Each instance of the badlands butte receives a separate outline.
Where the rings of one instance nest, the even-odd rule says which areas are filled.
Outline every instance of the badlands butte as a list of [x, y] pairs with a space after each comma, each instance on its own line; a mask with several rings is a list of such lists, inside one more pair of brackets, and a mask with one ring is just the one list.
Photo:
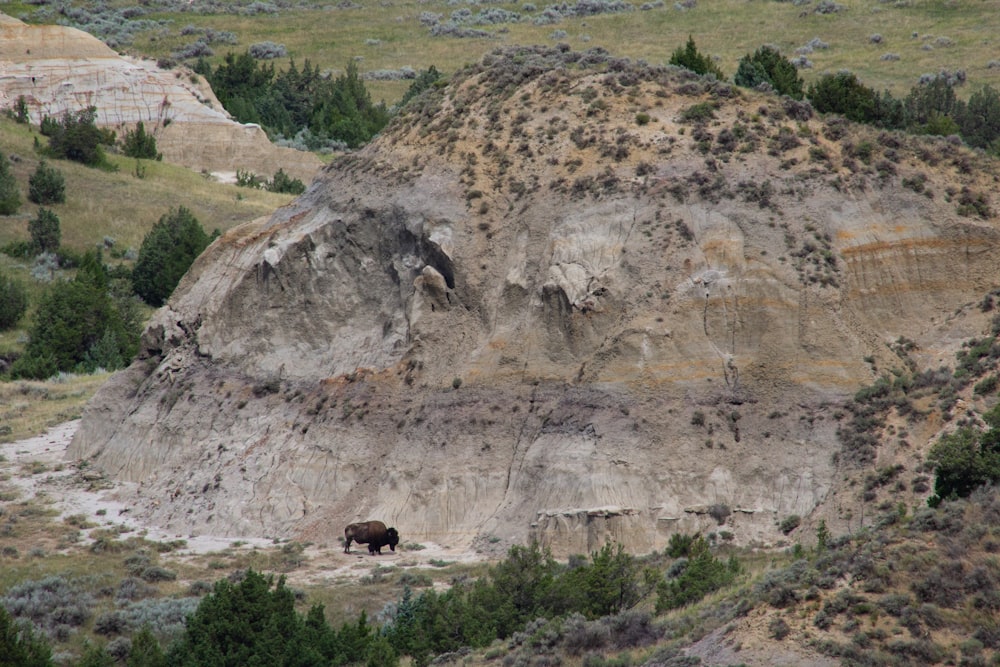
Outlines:
[[[348, 522], [376, 517], [399, 529], [403, 542], [430, 541], [459, 548], [537, 539], [558, 555], [591, 551], [611, 538], [640, 553], [663, 547], [673, 532], [716, 532], [741, 544], [778, 544], [782, 519], [799, 514], [806, 542], [821, 518], [836, 535], [872, 521], [858, 482], [875, 469], [898, 465], [906, 481], [919, 474], [928, 447], [968, 406], [960, 400], [949, 420], [931, 399], [917, 400], [908, 420], [895, 413], [870, 433], [876, 447], [853, 451], [837, 436], [851, 420], [844, 401], [882, 376], [954, 365], [961, 343], [988, 330], [991, 314], [979, 305], [997, 285], [1000, 240], [990, 208], [998, 176], [995, 163], [948, 140], [903, 135], [819, 117], [803, 103], [593, 51], [538, 47], [498, 50], [408, 106], [375, 142], [326, 166], [304, 195], [270, 217], [232, 229], [206, 250], [147, 328], [138, 360], [107, 382], [88, 406], [69, 453], [130, 484], [126, 502], [149, 521], [181, 531], [334, 541]], [[928, 486], [903, 484], [892, 498], [911, 506], [924, 502]]]

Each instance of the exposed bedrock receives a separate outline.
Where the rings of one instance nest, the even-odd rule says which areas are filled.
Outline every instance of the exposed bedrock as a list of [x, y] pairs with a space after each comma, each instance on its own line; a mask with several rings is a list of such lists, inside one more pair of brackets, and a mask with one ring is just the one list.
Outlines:
[[[794, 121], [774, 112], [759, 122], [760, 143], [785, 125], [810, 134], [831, 158], [829, 168], [810, 164], [805, 146], [775, 157], [763, 149], [712, 161], [714, 190], [701, 188], [707, 158], [678, 125], [679, 109], [705, 99], [718, 99], [716, 132], [746, 118], [744, 109], [781, 108], [781, 101], [749, 92], [727, 91], [677, 72], [627, 64], [633, 99], [646, 100], [656, 121], [639, 127], [624, 92], [615, 92], [603, 70], [560, 68], [561, 51], [531, 50], [527, 56], [551, 63], [524, 76], [512, 93], [499, 85], [495, 69], [512, 67], [508, 53], [466, 70], [399, 118], [373, 145], [326, 168], [307, 193], [272, 217], [230, 231], [201, 257], [145, 333], [141, 358], [110, 381], [90, 404], [70, 452], [136, 484], [135, 510], [180, 530], [297, 537], [332, 543], [348, 522], [376, 518], [399, 528], [404, 543], [425, 540], [462, 547], [485, 535], [510, 540], [540, 539], [559, 554], [594, 550], [610, 538], [640, 552], [664, 547], [672, 532], [717, 532], [742, 543], [775, 543], [781, 518], [826, 511], [832, 491], [853, 473], [836, 464], [838, 405], [881, 371], [901, 363], [888, 344], [905, 335], [932, 361], [947, 357], [978, 324], [951, 315], [996, 286], [997, 233], [991, 221], [959, 216], [944, 190], [956, 185], [985, 192], [989, 168], [970, 176], [920, 163], [920, 150], [961, 151], [942, 142], [894, 139], [898, 174], [890, 178], [842, 157], [843, 143], [822, 137], [823, 120]], [[598, 124], [578, 90], [599, 89], [606, 103]], [[917, 169], [937, 196], [930, 198], [898, 183]], [[601, 142], [628, 135], [627, 157], [603, 156]], [[768, 182], [766, 206], [745, 184]], [[590, 143], [568, 137], [577, 125], [598, 138]]]

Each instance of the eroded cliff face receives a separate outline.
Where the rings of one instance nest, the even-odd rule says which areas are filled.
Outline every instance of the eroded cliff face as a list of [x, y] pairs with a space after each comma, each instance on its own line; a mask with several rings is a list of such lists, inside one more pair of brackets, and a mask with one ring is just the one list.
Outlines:
[[[540, 539], [558, 554], [589, 551], [614, 538], [638, 553], [663, 546], [673, 531], [726, 531], [741, 543], [780, 540], [777, 521], [792, 514], [851, 521], [850, 494], [837, 493], [857, 472], [837, 457], [838, 406], [844, 398], [901, 362], [889, 345], [903, 335], [918, 345], [911, 357], [929, 366], [946, 360], [983, 322], [960, 308], [995, 287], [998, 259], [996, 226], [983, 218], [958, 215], [957, 206], [992, 189], [995, 167], [948, 143], [886, 134], [816, 118], [800, 104], [707, 82], [679, 70], [634, 65], [597, 51], [584, 54], [538, 48], [496, 53], [413, 105], [373, 145], [328, 167], [303, 196], [271, 217], [233, 230], [206, 251], [147, 329], [139, 361], [113, 378], [90, 404], [70, 452], [136, 484], [135, 509], [179, 530], [333, 540], [351, 520], [379, 518], [400, 528], [403, 539], [466, 547], [475, 541]], [[879, 457], [913, 457], [940, 425], [932, 419], [912, 428], [908, 453], [887, 445]]]
[[27, 103], [31, 122], [36, 125], [47, 115], [58, 119], [67, 111], [74, 113], [92, 106], [97, 107], [97, 124], [115, 129], [121, 135], [143, 121], [146, 130], [156, 136], [157, 147], [167, 161], [197, 170], [231, 172], [242, 169], [269, 177], [280, 168], [291, 175], [309, 181], [318, 170], [321, 162], [313, 154], [275, 146], [258, 126], [238, 124], [229, 117], [202, 78], [186, 70], [163, 71], [154, 62], [123, 57], [92, 36], [77, 29], [50, 25], [27, 25], [0, 12], [0, 107], [10, 110], [21, 95]]

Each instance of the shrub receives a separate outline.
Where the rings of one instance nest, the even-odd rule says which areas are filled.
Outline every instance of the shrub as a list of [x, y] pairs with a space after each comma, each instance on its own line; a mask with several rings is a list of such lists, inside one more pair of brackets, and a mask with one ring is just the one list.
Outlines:
[[19, 95], [12, 110], [13, 117], [16, 123], [21, 124], [29, 124], [30, 120], [29, 111], [26, 98], [24, 95]]
[[707, 513], [721, 526], [731, 514], [731, 510], [728, 505], [716, 503], [710, 506]]
[[53, 157], [75, 161], [90, 166], [102, 166], [107, 163], [101, 144], [113, 143], [113, 136], [96, 127], [96, 107], [90, 107], [74, 114], [67, 111], [60, 122], [51, 122], [42, 131], [49, 130], [49, 152]]
[[98, 366], [111, 370], [121, 367], [130, 361], [138, 347], [139, 321], [109, 294], [109, 281], [106, 271], [97, 254], [92, 251], [82, 258], [73, 281], [56, 281], [40, 300], [29, 334], [29, 340], [24, 354], [15, 361], [11, 368], [11, 375], [15, 377], [47, 378], [60, 371], [93, 372]]
[[65, 202], [65, 182], [62, 173], [57, 169], [48, 165], [43, 159], [29, 178], [29, 200], [37, 204], [44, 205]]
[[289, 177], [281, 168], [275, 173], [273, 179], [267, 186], [267, 190], [274, 192], [298, 195], [305, 191], [305, 186], [300, 179]]
[[[296, 612], [294, 595], [281, 578], [275, 584], [273, 579], [250, 570], [238, 584], [223, 580], [216, 583], [212, 593], [203, 598], [194, 612], [189, 616], [183, 637], [172, 646], [166, 663], [182, 667], [212, 664], [344, 664], [363, 659], [374, 639], [364, 612], [356, 623], [344, 626], [340, 633], [333, 631], [325, 621], [322, 606], [314, 606], [304, 618]], [[381, 645], [379, 655], [387, 667], [396, 663]]]
[[994, 427], [981, 436], [971, 427], [965, 427], [943, 436], [933, 445], [926, 460], [934, 464], [936, 475], [934, 486], [934, 494], [928, 501], [932, 506], [947, 498], [966, 497], [976, 488], [1000, 479], [1000, 452], [995, 447], [1000, 438], [1000, 429]]
[[11, 215], [17, 213], [22, 202], [20, 192], [15, 178], [11, 170], [10, 162], [6, 156], [0, 153], [0, 215]]
[[994, 374], [985, 378], [974, 386], [974, 394], [981, 395], [990, 394], [995, 392], [1000, 381], [1000, 377]]
[[825, 74], [817, 81], [809, 86], [807, 97], [815, 109], [821, 113], [837, 113], [853, 121], [869, 123], [874, 122], [878, 95], [874, 90], [863, 85], [852, 72], [840, 72], [835, 74]]
[[774, 617], [768, 625], [769, 635], [773, 638], [780, 641], [787, 637], [790, 634], [791, 630], [789, 626], [785, 620], [779, 617]]
[[122, 151], [126, 156], [138, 159], [149, 159], [158, 160], [162, 159], [162, 154], [158, 153], [155, 138], [152, 134], [147, 134], [145, 130], [143, 121], [139, 121], [134, 130], [127, 130], [122, 142]]
[[40, 208], [35, 218], [31, 219], [28, 224], [28, 230], [31, 237], [33, 247], [36, 254], [55, 252], [59, 249], [61, 241], [60, 221], [57, 215], [49, 209]]
[[693, 38], [689, 34], [689, 39], [684, 47], [680, 47], [671, 54], [669, 64], [685, 68], [701, 75], [713, 75], [720, 80], [724, 80], [725, 77], [720, 69], [712, 62], [711, 58], [702, 54], [698, 51]]
[[247, 170], [237, 169], [236, 176], [236, 183], [237, 187], [246, 187], [254, 189], [260, 189], [263, 184], [262, 178], [256, 174]]
[[967, 103], [958, 106], [955, 114], [958, 127], [964, 141], [971, 146], [986, 149], [995, 149], [997, 145], [997, 140], [1000, 136], [1000, 92], [988, 85], [984, 85], [981, 89], [972, 94]]
[[284, 44], [278, 44], [268, 41], [253, 44], [249, 47], [248, 52], [251, 57], [260, 60], [266, 60], [270, 59], [283, 58], [287, 57], [287, 50]]
[[682, 122], [695, 123], [703, 123], [714, 118], [715, 105], [710, 102], [701, 102], [686, 108], [681, 111], [680, 119]]
[[803, 81], [794, 65], [778, 51], [772, 47], [764, 45], [758, 48], [752, 55], [748, 54], [741, 58], [734, 80], [736, 84], [744, 87], [757, 88], [764, 84], [770, 86], [776, 93], [798, 99], [803, 97]]
[[40, 580], [27, 581], [10, 588], [0, 600], [0, 608], [5, 608], [14, 617], [29, 620], [37, 627], [50, 634], [54, 634], [59, 626], [80, 627], [90, 618], [93, 600], [90, 595], [61, 576], [50, 576]]
[[656, 612], [660, 612], [684, 606], [696, 602], [709, 593], [726, 585], [733, 581], [740, 570], [738, 563], [733, 558], [727, 563], [719, 560], [712, 556], [707, 542], [699, 536], [692, 542], [691, 555], [683, 572], [673, 580], [662, 580], [657, 586]]
[[793, 514], [782, 520], [779, 526], [781, 532], [786, 535], [790, 534], [794, 530], [801, 524], [801, 516]]
[[666, 555], [672, 558], [678, 558], [690, 556], [693, 546], [698, 538], [696, 536], [679, 533], [673, 533], [670, 537], [666, 551]]
[[144, 238], [132, 275], [132, 283], [136, 294], [150, 305], [157, 307], [163, 305], [193, 261], [208, 245], [209, 239], [198, 221], [188, 209], [181, 207], [166, 213]]
[[0, 273], [0, 331], [9, 329], [15, 326], [27, 310], [28, 302], [27, 291], [23, 284]]

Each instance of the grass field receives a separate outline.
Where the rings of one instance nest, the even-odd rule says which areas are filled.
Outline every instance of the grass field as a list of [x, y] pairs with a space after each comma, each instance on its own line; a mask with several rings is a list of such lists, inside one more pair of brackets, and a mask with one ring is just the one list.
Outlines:
[[[448, 0], [359, 0], [353, 3], [314, 3], [308, 8], [282, 9], [280, 13], [250, 16], [169, 12], [151, 13], [144, 18], [167, 20], [166, 27], [137, 35], [128, 52], [162, 58], [196, 39], [180, 33], [186, 25], [234, 32], [237, 45], [215, 45], [212, 60], [219, 61], [228, 51], [241, 52], [254, 43], [269, 41], [284, 45], [299, 64], [307, 58], [324, 69], [341, 71], [349, 60], [356, 59], [362, 72], [409, 67], [420, 70], [433, 65], [446, 74], [501, 45], [563, 42], [575, 49], [603, 47], [612, 53], [661, 65], [692, 34], [701, 51], [715, 56], [724, 73], [731, 78], [740, 57], [763, 44], [774, 44], [789, 56], [815, 37], [829, 46], [805, 55], [814, 65], [802, 72], [808, 82], [822, 73], [850, 68], [869, 86], [903, 95], [923, 73], [965, 69], [971, 90], [986, 82], [1000, 88], [1000, 0], [900, 0], [893, 2], [854, 0], [825, 4], [842, 8], [838, 12], [818, 13], [819, 0], [803, 4], [765, 0], [703, 0], [688, 10], [669, 2], [643, 11], [635, 0], [634, 11], [563, 19], [547, 26], [532, 22], [548, 5], [542, 1], [531, 4]], [[488, 7], [505, 9], [523, 16], [520, 22], [489, 25], [467, 24], [492, 34], [486, 38], [435, 37], [419, 19], [425, 12], [440, 15], [443, 23], [457, 10], [468, 8], [474, 15]], [[374, 99], [395, 102], [409, 85], [404, 81], [368, 83]], [[35, 6], [11, 1], [2, 9], [15, 17], [30, 15]], [[108, 6], [127, 6], [135, 3], [113, 0]], [[274, 61], [284, 69], [288, 59]], [[899, 58], [882, 60], [888, 53]], [[153, 9], [166, 3], [149, 3]]]
[[[100, 170], [63, 160], [48, 160], [66, 178], [66, 203], [48, 206], [59, 216], [62, 246], [81, 252], [99, 245], [105, 246], [105, 260], [115, 264], [127, 250], [138, 251], [147, 232], [172, 207], [184, 206], [190, 209], [207, 232], [225, 231], [237, 225], [268, 214], [292, 200], [291, 196], [221, 184], [188, 169], [160, 162], [143, 161], [144, 178], [136, 177], [136, 160], [112, 154], [108, 158], [117, 171]], [[33, 435], [54, 424], [79, 415], [85, 402], [108, 376], [68, 377], [54, 383], [0, 383], [0, 443]], [[44, 145], [45, 137], [0, 116], [0, 153], [12, 159], [13, 172], [21, 188], [23, 203], [17, 215], [0, 217], [0, 246], [29, 239], [28, 222], [37, 215], [38, 207], [27, 200], [28, 180], [42, 158], [33, 146], [36, 135]], [[0, 254], [0, 272], [25, 284], [32, 305], [48, 286], [31, 277], [31, 262]], [[32, 306], [17, 328], [0, 332], [0, 359], [24, 348], [33, 312]], [[71, 273], [60, 271], [54, 278], [72, 278]]]

